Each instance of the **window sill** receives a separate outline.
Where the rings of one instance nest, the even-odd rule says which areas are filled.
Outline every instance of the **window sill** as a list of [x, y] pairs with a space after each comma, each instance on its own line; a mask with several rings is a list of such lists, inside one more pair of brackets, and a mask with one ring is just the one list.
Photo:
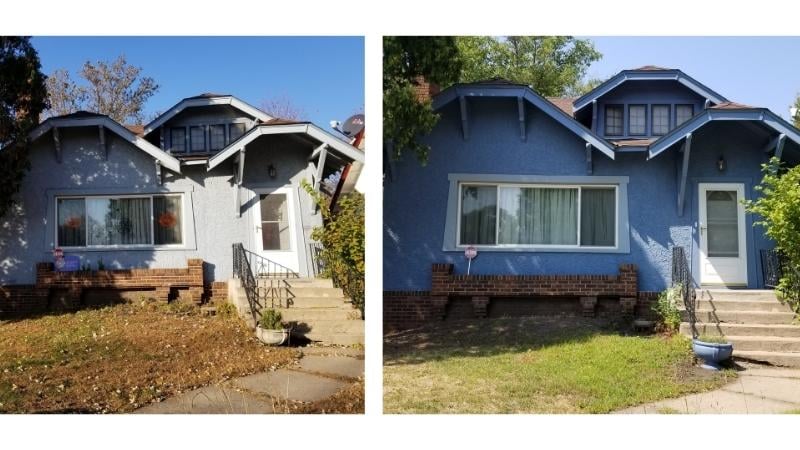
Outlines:
[[[65, 252], [73, 252], [77, 253], [88, 252], [94, 252], [141, 251], [194, 251], [197, 249], [183, 245], [178, 246], [121, 246], [115, 247], [111, 246], [107, 247], [59, 247]], [[52, 250], [45, 251], [45, 253], [51, 254]]]
[[[524, 252], [527, 253], [596, 253], [603, 254], [630, 253], [618, 247], [615, 248], [607, 247], [562, 247], [544, 246], [506, 247], [484, 246], [474, 246], [479, 252], [520, 253]], [[445, 246], [442, 251], [449, 252], [457, 252], [464, 253], [466, 246], [451, 247]]]

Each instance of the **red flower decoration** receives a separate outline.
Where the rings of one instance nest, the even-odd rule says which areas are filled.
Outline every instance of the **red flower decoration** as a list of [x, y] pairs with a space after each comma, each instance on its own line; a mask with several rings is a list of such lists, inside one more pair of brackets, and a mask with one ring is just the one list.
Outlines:
[[82, 221], [80, 217], [74, 216], [76, 217], [71, 217], [66, 220], [65, 222], [65, 226], [69, 228], [75, 229], [79, 229], [81, 226]]
[[170, 228], [174, 227], [177, 223], [177, 219], [173, 213], [167, 211], [160, 214], [158, 221], [159, 225], [163, 228]]

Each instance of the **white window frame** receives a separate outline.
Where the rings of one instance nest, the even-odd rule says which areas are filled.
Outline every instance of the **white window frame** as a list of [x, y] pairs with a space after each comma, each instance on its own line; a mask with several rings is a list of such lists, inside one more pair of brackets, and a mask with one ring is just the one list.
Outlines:
[[[506, 248], [515, 249], [578, 249], [607, 250], [611, 251], [619, 250], [619, 221], [620, 193], [619, 186], [615, 184], [573, 184], [551, 183], [511, 183], [489, 182], [476, 182], [464, 181], [458, 183], [456, 227], [456, 249], [465, 249], [470, 246], [480, 249], [502, 249]], [[500, 220], [499, 203], [499, 195], [501, 187], [512, 188], [529, 188], [578, 189], [577, 210], [577, 228], [576, 245], [552, 244], [499, 244]], [[461, 244], [461, 226], [463, 190], [464, 186], [491, 186], [496, 187], [495, 245], [482, 244]], [[615, 225], [613, 246], [595, 246], [581, 245], [581, 204], [583, 188], [614, 188], [615, 206], [614, 215]]]
[[[86, 245], [82, 246], [65, 246], [60, 248], [67, 250], [108, 249], [144, 249], [151, 248], [155, 249], [186, 248], [186, 233], [187, 229], [185, 197], [183, 193], [166, 193], [144, 194], [97, 195], [56, 195], [54, 198], [54, 223], [55, 229], [54, 240], [56, 247], [60, 246], [58, 239], [58, 230], [59, 226], [58, 213], [58, 201], [62, 199], [84, 199], [84, 216], [86, 219], [85, 241]], [[150, 202], [150, 239], [152, 241], [148, 244], [139, 244], [89, 245], [88, 208], [88, 199], [108, 199], [112, 200], [126, 198], [149, 198]], [[182, 242], [177, 244], [155, 244], [155, 240], [154, 229], [155, 225], [153, 202], [153, 197], [171, 197], [180, 197], [181, 207], [181, 237]]]

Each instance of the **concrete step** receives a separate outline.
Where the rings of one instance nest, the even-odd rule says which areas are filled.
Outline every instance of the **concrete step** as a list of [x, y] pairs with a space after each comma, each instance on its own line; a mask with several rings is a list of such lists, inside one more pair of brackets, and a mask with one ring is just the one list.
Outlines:
[[725, 337], [734, 345], [735, 351], [758, 351], [781, 352], [800, 352], [800, 338], [764, 336], [739, 336], [729, 335]]
[[284, 321], [289, 321], [304, 322], [312, 325], [318, 321], [333, 320], [349, 320], [358, 317], [358, 311], [353, 309], [348, 310], [337, 308], [276, 308], [282, 315]]
[[350, 310], [353, 309], [352, 305], [348, 299], [332, 297], [296, 297], [291, 299], [290, 304], [290, 308], [318, 308], [322, 307], [333, 308], [338, 308]]
[[[728, 323], [712, 324], [697, 323], [696, 327], [699, 334], [706, 334], [714, 336], [762, 336], [785, 337], [793, 337], [800, 338], [800, 326], [796, 325], [739, 324]], [[685, 335], [691, 336], [691, 328], [689, 323], [685, 322], [680, 324], [680, 332]]]
[[308, 324], [308, 333], [341, 334], [354, 333], [363, 335], [364, 331], [364, 321], [359, 319], [355, 320], [348, 319], [344, 320], [338, 319], [340, 320], [318, 320]]
[[749, 289], [702, 289], [697, 289], [697, 300], [739, 300], [756, 301], [779, 302], [773, 290]]
[[757, 351], [738, 351], [734, 348], [733, 356], [736, 358], [769, 363], [773, 365], [788, 367], [800, 367], [800, 352], [779, 352]]
[[305, 337], [313, 341], [321, 342], [332, 345], [364, 345], [364, 334], [346, 333], [308, 333]]
[[339, 288], [307, 287], [297, 286], [293, 286], [287, 289], [292, 297], [326, 297], [345, 298], [343, 291]]
[[791, 307], [787, 304], [783, 304], [777, 301], [757, 301], [734, 299], [727, 299], [723, 300], [717, 299], [712, 300], [698, 300], [697, 305], [698, 310], [734, 311], [750, 311], [773, 312], [792, 312]]
[[321, 278], [300, 278], [280, 279], [265, 277], [256, 278], [258, 285], [267, 287], [272, 286], [279, 287], [277, 286], [286, 287], [305, 287], [328, 288], [334, 288], [332, 281], [333, 280]]
[[[719, 322], [728, 323], [751, 324], [792, 324], [794, 318], [794, 314], [790, 312], [774, 312], [752, 311], [730, 311], [696, 310], [696, 320], [700, 323], [715, 323]], [[685, 322], [689, 320], [687, 311], [682, 311], [682, 318]]]

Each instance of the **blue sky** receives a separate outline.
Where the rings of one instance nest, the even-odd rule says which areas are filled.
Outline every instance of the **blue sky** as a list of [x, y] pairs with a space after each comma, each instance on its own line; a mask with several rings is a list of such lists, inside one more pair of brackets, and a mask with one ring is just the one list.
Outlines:
[[718, 92], [730, 100], [754, 106], [766, 107], [785, 118], [789, 116], [788, 110], [800, 90], [800, 37], [589, 37], [603, 56], [601, 60], [593, 64], [587, 73], [588, 77], [606, 78], [624, 69], [650, 65], [679, 69]]
[[357, 112], [363, 112], [364, 98], [364, 42], [362, 37], [34, 37], [32, 42], [38, 52], [45, 74], [61, 68], [68, 69], [75, 79], [85, 61], [112, 60], [123, 53], [130, 63], [143, 68], [143, 74], [154, 78], [160, 86], [159, 91], [146, 104], [145, 118], [157, 111], [163, 112], [183, 98], [206, 92], [232, 94], [256, 106], [268, 98], [287, 98], [306, 113], [308, 119], [328, 130], [330, 120], [343, 120]]

